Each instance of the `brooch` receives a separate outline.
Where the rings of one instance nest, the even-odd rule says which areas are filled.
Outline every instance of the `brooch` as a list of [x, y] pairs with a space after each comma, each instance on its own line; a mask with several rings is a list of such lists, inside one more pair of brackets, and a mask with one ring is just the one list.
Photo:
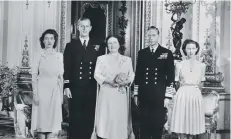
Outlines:
[[168, 53], [163, 53], [157, 58], [160, 59], [167, 59], [168, 55]]
[[94, 45], [95, 48], [94, 48], [97, 52], [99, 49], [100, 45]]

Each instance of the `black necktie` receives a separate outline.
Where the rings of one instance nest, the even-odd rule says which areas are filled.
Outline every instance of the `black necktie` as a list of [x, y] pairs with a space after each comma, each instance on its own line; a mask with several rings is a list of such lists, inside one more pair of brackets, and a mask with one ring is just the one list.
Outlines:
[[152, 56], [154, 53], [154, 49], [151, 49]]
[[86, 41], [85, 39], [83, 45], [86, 50], [87, 44], [86, 46]]

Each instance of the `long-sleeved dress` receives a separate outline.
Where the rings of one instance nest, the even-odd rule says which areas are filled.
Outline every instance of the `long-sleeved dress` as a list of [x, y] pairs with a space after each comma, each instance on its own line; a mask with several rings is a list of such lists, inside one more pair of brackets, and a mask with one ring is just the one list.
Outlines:
[[96, 132], [99, 137], [109, 139], [127, 139], [128, 137], [128, 118], [129, 114], [128, 105], [128, 97], [129, 95], [127, 91], [121, 91], [118, 87], [116, 88], [104, 83], [105, 78], [109, 78], [114, 79], [118, 73], [126, 73], [128, 76], [128, 80], [133, 83], [134, 77], [134, 73], [133, 71], [131, 58], [125, 56], [119, 55], [118, 56], [118, 60], [117, 62], [112, 64], [109, 60], [111, 55], [110, 54], [106, 55], [105, 55], [98, 57], [96, 65], [94, 77], [99, 84], [100, 88], [97, 99], [96, 118], [95, 125], [96, 123]]
[[50, 132], [57, 133], [60, 129], [61, 131], [62, 113], [62, 104], [63, 96], [62, 91], [63, 86], [62, 75], [64, 71], [63, 68], [63, 56], [61, 53], [55, 52], [47, 53], [43, 52], [36, 55], [33, 61], [32, 72], [32, 79], [33, 93], [38, 95], [39, 105], [32, 104], [32, 124], [31, 129], [33, 134], [34, 131], [39, 132]]
[[174, 104], [172, 112], [171, 125], [171, 131], [176, 133], [180, 133], [193, 135], [200, 134], [205, 132], [205, 120], [204, 115], [203, 100], [201, 92], [198, 85], [203, 81], [205, 80], [205, 64], [201, 63], [197, 61], [192, 69], [190, 67], [191, 64], [188, 60], [184, 60], [176, 65], [175, 76], [175, 80], [180, 82], [180, 87], [177, 92], [175, 97], [174, 98]]

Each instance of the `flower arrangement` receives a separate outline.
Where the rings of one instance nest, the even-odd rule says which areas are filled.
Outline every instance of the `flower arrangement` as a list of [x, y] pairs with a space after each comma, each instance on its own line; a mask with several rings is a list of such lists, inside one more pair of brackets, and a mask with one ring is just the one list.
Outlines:
[[119, 84], [123, 83], [124, 82], [128, 79], [128, 75], [125, 73], [122, 73], [118, 74], [115, 78], [115, 82]]
[[[121, 84], [128, 80], [128, 75], [125, 73], [121, 73], [116, 76], [114, 81], [116, 82], [114, 83]], [[126, 91], [126, 90], [125, 86], [119, 86], [119, 93], [120, 91], [123, 95]]]
[[1, 64], [2, 62], [0, 64], [0, 97], [6, 97], [8, 96], [10, 92], [14, 92], [17, 91], [18, 87], [17, 86], [17, 75], [19, 71], [19, 67], [10, 68], [6, 65], [8, 64]]

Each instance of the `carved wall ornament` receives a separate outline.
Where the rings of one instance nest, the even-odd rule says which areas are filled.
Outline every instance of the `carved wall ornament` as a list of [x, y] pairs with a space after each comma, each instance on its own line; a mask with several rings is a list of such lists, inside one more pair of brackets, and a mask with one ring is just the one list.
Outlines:
[[126, 49], [124, 45], [125, 45], [125, 40], [126, 30], [128, 23], [128, 19], [126, 19], [125, 14], [127, 12], [126, 1], [121, 1], [121, 5], [122, 4], [119, 10], [122, 14], [118, 19], [118, 25], [121, 30], [120, 32], [121, 40], [121, 45], [122, 43], [123, 47], [119, 47], [122, 49], [120, 50], [123, 54], [125, 50]]
[[197, 40], [199, 40], [200, 33], [199, 35], [200, 29], [200, 4], [198, 1], [197, 6], [197, 23], [196, 21], [197, 25]]
[[210, 33], [209, 29], [207, 29], [206, 32], [205, 40], [204, 44], [204, 48], [201, 53], [201, 61], [206, 64], [206, 72], [207, 74], [211, 74], [214, 73], [215, 69], [215, 63], [213, 62], [215, 62], [214, 58], [215, 60], [214, 55], [214, 49], [212, 49], [211, 42], [209, 33]]
[[25, 42], [22, 55], [22, 67], [29, 67], [29, 48], [27, 42], [28, 44], [28, 40], [26, 35], [25, 37]]
[[27, 11], [29, 6], [29, 1], [27, 0], [26, 1], [26, 5]]
[[205, 63], [206, 65], [206, 74], [216, 74], [216, 61], [217, 57], [216, 54], [217, 48], [219, 48], [219, 44], [216, 43], [220, 40], [216, 40], [219, 38], [220, 38], [220, 32], [218, 28], [218, 24], [217, 23], [219, 22], [217, 18], [217, 3], [216, 1], [212, 2], [206, 2], [202, 1], [200, 4], [202, 5], [202, 7], [206, 6], [206, 11], [205, 15], [207, 16], [211, 16], [212, 18], [212, 20], [209, 26], [209, 27], [206, 28], [205, 33], [206, 33], [204, 37], [205, 39], [203, 46], [204, 44], [204, 49], [202, 49], [200, 57], [201, 57], [201, 61]]
[[85, 13], [86, 9], [90, 7], [95, 8], [96, 8], [100, 7], [104, 12], [105, 16], [107, 16], [107, 6], [106, 5], [102, 3], [96, 2], [92, 1], [94, 2], [89, 1], [88, 2], [84, 2], [84, 3], [81, 10], [82, 10], [82, 13]]
[[108, 11], [107, 16], [108, 14], [106, 21], [107, 21], [106, 36], [114, 34], [113, 33], [113, 9], [112, 2], [109, 2], [108, 7]]
[[145, 8], [144, 12], [144, 16], [143, 19], [144, 23], [142, 24], [144, 24], [142, 28], [144, 31], [143, 30], [144, 36], [144, 40], [142, 48], [144, 48], [148, 46], [148, 36], [147, 32], [149, 27], [150, 27], [151, 23], [151, 15], [152, 17], [151, 10], [152, 2], [150, 1], [145, 1], [144, 10]]
[[67, 1], [61, 1], [61, 19], [60, 34], [61, 34], [60, 37], [60, 52], [64, 52], [64, 48], [66, 43], [66, 38], [65, 40], [66, 36], [66, 20], [67, 16], [66, 18], [67, 14], [66, 16], [67, 8]]
[[166, 38], [167, 41], [166, 44], [167, 49], [171, 50], [173, 53], [175, 51], [173, 46], [172, 43], [172, 39], [171, 32], [172, 31], [168, 30], [168, 36]]
[[[29, 5], [29, 0], [26, 0], [26, 6], [27, 10], [28, 10], [30, 3]], [[50, 8], [51, 2], [50, 0], [46, 3], [48, 3], [48, 7]]]
[[48, 3], [48, 7], [50, 8], [51, 2], [50, 0], [46, 3]]
[[216, 0], [214, 1], [208, 1], [202, 0], [204, 1], [200, 1], [200, 4], [205, 7], [206, 7], [207, 12], [210, 8], [211, 7], [216, 7]]

